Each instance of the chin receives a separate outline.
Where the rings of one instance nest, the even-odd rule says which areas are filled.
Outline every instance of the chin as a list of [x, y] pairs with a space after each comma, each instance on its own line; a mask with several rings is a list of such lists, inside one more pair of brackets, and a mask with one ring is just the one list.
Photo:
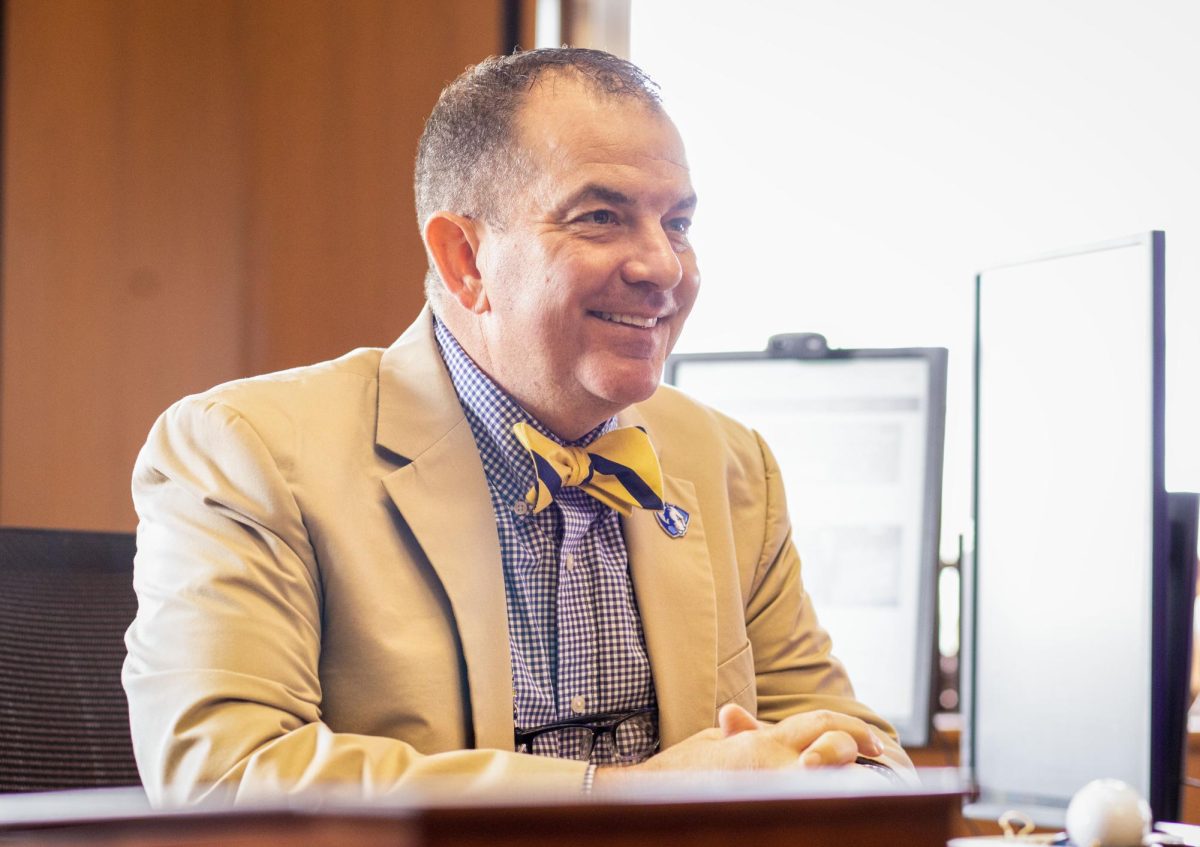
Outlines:
[[592, 381], [592, 394], [621, 409], [648, 399], [657, 390], [660, 380], [661, 369], [657, 369], [652, 373], [624, 373], [614, 371], [604, 374], [602, 378]]

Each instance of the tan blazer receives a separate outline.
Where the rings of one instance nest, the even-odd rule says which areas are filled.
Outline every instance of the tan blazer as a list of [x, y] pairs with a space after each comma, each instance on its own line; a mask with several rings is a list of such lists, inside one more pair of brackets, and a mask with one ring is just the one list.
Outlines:
[[[128, 656], [123, 673], [138, 764], [151, 799], [160, 803], [189, 802], [217, 789], [241, 798], [336, 782], [365, 797], [382, 796], [433, 775], [451, 775], [469, 787], [520, 778], [581, 782], [583, 764], [513, 753], [513, 706], [503, 578], [495, 520], [477, 448], [435, 344], [427, 311], [391, 348], [357, 350], [335, 361], [227, 384], [176, 403], [156, 423], [134, 469], [133, 496], [140, 520], [135, 578], [140, 610], [127, 635]], [[664, 748], [714, 724], [718, 707], [733, 700], [771, 721], [801, 710], [828, 707], [891, 729], [857, 702], [801, 587], [778, 468], [756, 434], [669, 388], [624, 412], [619, 422], [644, 425], [659, 451], [665, 477], [665, 499], [691, 513], [685, 536], [669, 538], [651, 513], [638, 512], [622, 523], [658, 697]], [[891, 741], [886, 760], [905, 768], [908, 759]]]

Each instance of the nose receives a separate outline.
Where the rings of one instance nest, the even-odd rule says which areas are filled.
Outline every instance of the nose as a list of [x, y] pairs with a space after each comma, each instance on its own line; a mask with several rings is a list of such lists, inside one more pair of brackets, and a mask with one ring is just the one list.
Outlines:
[[647, 284], [660, 289], [670, 289], [679, 284], [683, 276], [683, 265], [669, 235], [661, 226], [653, 225], [639, 231], [631, 246], [630, 253], [622, 268], [622, 275], [625, 282], [632, 285]]

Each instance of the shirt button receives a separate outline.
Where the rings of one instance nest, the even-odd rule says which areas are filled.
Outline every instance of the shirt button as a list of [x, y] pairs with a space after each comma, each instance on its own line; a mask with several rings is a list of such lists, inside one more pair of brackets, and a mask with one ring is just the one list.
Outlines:
[[531, 509], [530, 505], [523, 499], [517, 499], [512, 506], [512, 510], [514, 514], [520, 517], [526, 516], [530, 513]]
[[569, 553], [565, 557], [565, 565], [568, 571], [573, 571], [576, 566], [576, 560], [573, 554]]
[[571, 710], [576, 714], [581, 714], [585, 711], [586, 701], [584, 695], [576, 695], [571, 698], [570, 705]]

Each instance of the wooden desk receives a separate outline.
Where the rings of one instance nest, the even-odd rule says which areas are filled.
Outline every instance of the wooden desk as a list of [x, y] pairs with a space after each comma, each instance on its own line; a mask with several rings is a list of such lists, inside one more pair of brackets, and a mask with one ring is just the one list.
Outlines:
[[319, 804], [313, 809], [268, 808], [175, 813], [145, 812], [144, 801], [130, 796], [132, 815], [122, 815], [119, 808], [90, 819], [72, 818], [70, 796], [63, 794], [64, 815], [4, 824], [5, 807], [16, 795], [0, 798], [0, 845], [19, 844], [43, 847], [84, 844], [94, 847], [200, 847], [273, 847], [277, 845], [391, 847], [527, 847], [564, 844], [573, 847], [713, 847], [742, 844], [761, 847], [943, 847], [952, 833], [951, 822], [962, 800], [959, 790], [938, 787], [918, 793], [883, 790], [879, 793], [853, 796], [835, 791], [826, 796], [790, 796], [786, 790], [762, 790], [740, 778], [731, 785], [663, 793], [650, 790], [648, 799], [625, 795], [591, 799], [556, 797], [548, 801], [516, 802], [510, 797], [468, 803], [445, 800], [399, 806]]

